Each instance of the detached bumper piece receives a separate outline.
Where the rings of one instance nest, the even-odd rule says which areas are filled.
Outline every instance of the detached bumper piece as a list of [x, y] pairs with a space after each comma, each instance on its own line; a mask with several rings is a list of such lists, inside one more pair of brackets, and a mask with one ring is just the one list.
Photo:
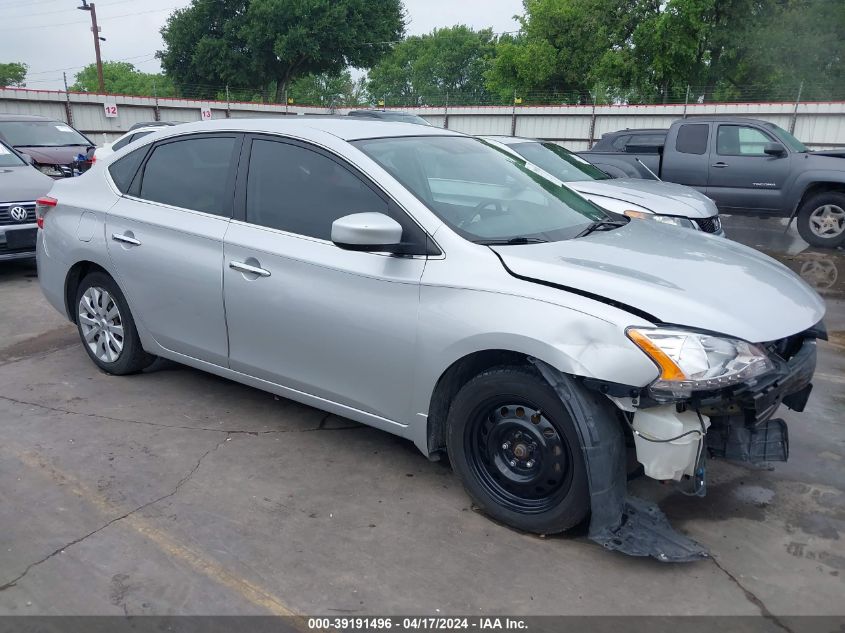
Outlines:
[[653, 503], [629, 495], [625, 500], [621, 523], [618, 527], [603, 526], [594, 533], [592, 521], [590, 525], [590, 538], [609, 550], [617, 550], [628, 555], [644, 557], [649, 556], [663, 562], [689, 562], [709, 558], [709, 552], [704, 546], [674, 530], [663, 512]]

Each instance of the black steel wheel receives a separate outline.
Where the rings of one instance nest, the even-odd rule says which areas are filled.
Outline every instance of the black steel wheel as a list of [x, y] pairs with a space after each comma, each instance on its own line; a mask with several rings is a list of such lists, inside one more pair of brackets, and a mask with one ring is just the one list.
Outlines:
[[518, 529], [541, 533], [561, 532], [581, 522], [590, 510], [585, 464], [572, 414], [545, 380], [528, 367], [503, 367], [487, 371], [472, 379], [459, 391], [449, 410], [447, 447], [452, 465], [474, 502], [492, 517]]
[[544, 512], [557, 505], [566, 495], [572, 480], [572, 463], [571, 448], [559, 431], [538, 405], [523, 398], [520, 402], [505, 396], [497, 396], [479, 404], [465, 428], [469, 464], [475, 476], [491, 496], [501, 505], [516, 512], [531, 513]]

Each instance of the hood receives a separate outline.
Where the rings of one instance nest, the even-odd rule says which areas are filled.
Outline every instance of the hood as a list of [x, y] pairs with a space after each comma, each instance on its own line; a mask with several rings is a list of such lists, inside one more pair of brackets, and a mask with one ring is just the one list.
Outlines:
[[714, 202], [693, 188], [677, 184], [653, 180], [625, 178], [590, 181], [566, 182], [567, 186], [581, 193], [596, 195], [631, 203], [649, 210], [657, 214], [698, 218], [710, 217], [718, 213]]
[[0, 203], [9, 202], [23, 202], [32, 201], [46, 194], [51, 188], [54, 183], [53, 179], [43, 174], [36, 169], [29, 165], [10, 167], [0, 167]]
[[72, 145], [74, 146], [42, 147], [14, 146], [18, 152], [27, 154], [32, 157], [34, 161], [40, 164], [51, 165], [67, 165], [76, 161], [78, 155], [81, 154], [89, 158], [93, 156], [94, 146], [82, 145]]
[[755, 343], [776, 340], [805, 330], [822, 320], [825, 309], [822, 299], [792, 271], [762, 253], [729, 240], [658, 223], [632, 221], [623, 227], [611, 231], [595, 232], [586, 237], [550, 243], [492, 247], [512, 274], [529, 280], [566, 287], [623, 304], [649, 314], [662, 323], [698, 328], [739, 338]]
[[839, 149], [812, 151], [808, 153], [814, 156], [823, 156], [839, 158], [845, 158], [845, 148], [841, 148]]

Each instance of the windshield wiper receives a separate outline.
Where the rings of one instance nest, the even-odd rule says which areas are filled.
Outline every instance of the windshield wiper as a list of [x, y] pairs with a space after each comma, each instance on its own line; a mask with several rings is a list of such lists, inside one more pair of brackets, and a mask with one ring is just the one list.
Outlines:
[[533, 243], [545, 243], [549, 241], [542, 238], [520, 236], [512, 238], [504, 239], [474, 240], [474, 243], [485, 245], [519, 245]]
[[612, 230], [626, 225], [629, 222], [614, 220], [602, 220], [600, 221], [595, 221], [589, 224], [585, 229], [575, 236], [577, 238], [584, 237], [595, 231], [600, 231]]

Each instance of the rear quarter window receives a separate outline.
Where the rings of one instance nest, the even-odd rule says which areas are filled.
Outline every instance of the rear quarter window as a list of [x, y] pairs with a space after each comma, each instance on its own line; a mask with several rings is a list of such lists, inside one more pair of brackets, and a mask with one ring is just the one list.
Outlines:
[[109, 172], [114, 183], [120, 192], [124, 194], [128, 192], [134, 178], [146, 154], [147, 148], [143, 147], [131, 152], [113, 163], [108, 168]]

